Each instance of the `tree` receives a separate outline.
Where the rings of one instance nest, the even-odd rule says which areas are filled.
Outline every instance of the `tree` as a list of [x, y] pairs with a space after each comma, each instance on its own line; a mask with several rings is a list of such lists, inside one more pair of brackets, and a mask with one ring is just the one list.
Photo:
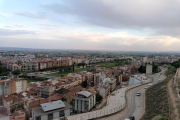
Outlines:
[[7, 76], [9, 73], [9, 71], [6, 67], [0, 66], [0, 76]]
[[59, 68], [59, 69], [60, 74], [63, 70], [62, 68]]
[[16, 70], [15, 70], [11, 73], [14, 75], [18, 75], [22, 72], [18, 69]]
[[98, 93], [96, 93], [96, 102], [100, 102], [101, 101], [103, 97]]
[[27, 77], [27, 72], [23, 72], [22, 76], [25, 77]]
[[86, 80], [82, 82], [81, 85], [84, 89], [85, 88], [87, 87], [87, 80]]
[[142, 73], [146, 73], [146, 66], [141, 65], [138, 69], [139, 72]]
[[83, 69], [86, 64], [84, 63], [78, 63], [78, 66], [83, 66]]
[[74, 63], [73, 65], [73, 73], [74, 71]]

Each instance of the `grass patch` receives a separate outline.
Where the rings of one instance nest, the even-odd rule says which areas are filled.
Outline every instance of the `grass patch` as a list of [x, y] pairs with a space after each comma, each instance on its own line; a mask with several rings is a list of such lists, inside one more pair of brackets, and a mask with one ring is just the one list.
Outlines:
[[146, 111], [142, 118], [140, 119], [143, 120], [151, 120], [157, 116], [162, 116], [163, 119], [156, 119], [159, 120], [168, 120], [169, 116], [169, 110], [168, 95], [166, 87], [168, 82], [169, 82], [174, 75], [175, 74], [171, 75], [173, 74], [169, 75], [166, 79], [159, 83], [152, 86], [147, 89], [145, 95], [146, 93], [146, 107], [145, 111]]
[[116, 67], [118, 65], [115, 63], [108, 63], [100, 65], [100, 67], [111, 68], [112, 67]]
[[45, 74], [45, 75], [50, 76], [61, 77], [61, 75], [67, 76], [69, 73], [79, 73], [77, 72], [88, 71], [86, 70], [93, 69], [88, 67], [86, 68], [75, 69], [74, 72], [73, 71], [61, 72], [62, 73], [58, 72], [49, 74]]
[[27, 80], [27, 83], [35, 82], [42, 81], [44, 80], [36, 79], [24, 79]]
[[164, 116], [157, 115], [159, 116], [155, 116], [152, 120], [168, 120], [168, 117]]

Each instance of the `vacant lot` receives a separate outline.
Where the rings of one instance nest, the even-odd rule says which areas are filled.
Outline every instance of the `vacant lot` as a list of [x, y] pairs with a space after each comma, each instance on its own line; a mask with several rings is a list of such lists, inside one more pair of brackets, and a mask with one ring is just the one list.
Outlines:
[[62, 75], [67, 76], [69, 73], [76, 73], [89, 70], [89, 69], [93, 69], [91, 68], [87, 67], [89, 68], [85, 68], [75, 69], [74, 72], [73, 71], [61, 72], [62, 73], [58, 72], [49, 74], [45, 74], [45, 75], [50, 76], [60, 77]]

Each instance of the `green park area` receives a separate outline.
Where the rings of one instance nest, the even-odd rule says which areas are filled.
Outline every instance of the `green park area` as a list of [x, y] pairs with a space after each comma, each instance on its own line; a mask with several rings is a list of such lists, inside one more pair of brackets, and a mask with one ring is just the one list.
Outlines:
[[112, 67], [116, 67], [118, 65], [115, 63], [108, 63], [104, 64], [101, 64], [100, 67], [111, 68]]
[[87, 68], [83, 68], [75, 69], [74, 72], [72, 71], [62, 72], [58, 72], [49, 74], [45, 74], [45, 75], [50, 76], [60, 77], [62, 75], [67, 76], [69, 73], [76, 73], [89, 70], [89, 69], [93, 69], [88, 67]]

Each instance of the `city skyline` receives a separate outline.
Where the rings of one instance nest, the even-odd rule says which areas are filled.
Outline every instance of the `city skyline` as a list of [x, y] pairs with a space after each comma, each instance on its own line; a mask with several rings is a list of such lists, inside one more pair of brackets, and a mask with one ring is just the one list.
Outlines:
[[106, 0], [90, 0], [86, 1], [82, 0], [76, 1], [71, 0], [61, 1], [53, 0], [49, 1], [45, 0], [32, 1], [19, 1], [21, 0], [14, 1], [0, 0], [0, 47], [17, 47], [24, 48], [47, 49], [69, 49], [92, 50], [134, 51], [179, 51], [180, 37], [179, 33], [180, 27], [179, 20], [180, 22], [180, 4], [179, 0], [162, 0], [156, 1], [154, 0], [150, 1], [138, 0], [134, 1], [126, 0], [116, 0], [112, 1]]

